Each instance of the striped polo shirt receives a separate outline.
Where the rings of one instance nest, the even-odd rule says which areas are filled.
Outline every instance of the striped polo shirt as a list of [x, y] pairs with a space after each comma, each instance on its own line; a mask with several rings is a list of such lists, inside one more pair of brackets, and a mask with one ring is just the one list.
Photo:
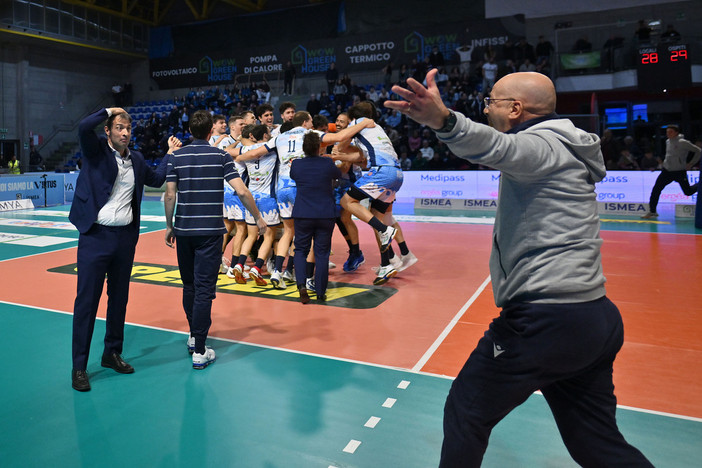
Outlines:
[[174, 231], [177, 236], [198, 236], [221, 235], [226, 233], [222, 216], [223, 194], [223, 180], [230, 181], [239, 176], [230, 155], [224, 151], [210, 145], [204, 140], [194, 140], [191, 144], [175, 151], [168, 164], [167, 182], [177, 182], [177, 204], [175, 216]]

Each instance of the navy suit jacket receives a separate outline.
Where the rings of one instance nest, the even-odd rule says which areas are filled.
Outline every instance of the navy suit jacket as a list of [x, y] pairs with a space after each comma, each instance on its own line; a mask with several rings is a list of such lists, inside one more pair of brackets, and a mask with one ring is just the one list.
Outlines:
[[306, 157], [294, 160], [291, 166], [290, 176], [296, 182], [297, 192], [292, 214], [293, 218], [336, 218], [336, 211], [333, 184], [333, 180], [341, 177], [341, 173], [331, 158], [323, 156], [311, 157]]
[[[96, 126], [108, 118], [107, 109], [103, 109], [87, 117], [79, 124], [79, 139], [82, 152], [82, 166], [76, 184], [74, 197], [69, 215], [70, 222], [75, 225], [80, 233], [86, 233], [96, 221], [99, 211], [108, 201], [118, 174], [117, 162], [104, 134], [99, 137], [94, 130]], [[146, 163], [142, 154], [138, 151], [130, 150], [135, 179], [135, 198], [133, 205], [133, 222], [138, 230], [140, 219], [140, 207], [142, 199], [144, 185], [159, 187], [165, 182], [167, 165], [170, 156], [166, 154], [156, 171]]]

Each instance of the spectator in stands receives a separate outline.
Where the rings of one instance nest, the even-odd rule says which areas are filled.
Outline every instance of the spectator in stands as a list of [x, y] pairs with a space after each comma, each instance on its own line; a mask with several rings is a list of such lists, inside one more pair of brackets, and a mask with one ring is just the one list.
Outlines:
[[538, 41], [535, 50], [537, 59], [536, 60], [536, 64], [542, 66], [550, 62], [550, 57], [554, 50], [554, 48], [550, 41], [545, 40], [544, 35], [538, 36]]
[[317, 98], [316, 94], [311, 94], [310, 98], [307, 103], [306, 107], [306, 111], [313, 116], [319, 114], [322, 108], [321, 102]]
[[385, 120], [389, 127], [392, 127], [393, 129], [397, 129], [402, 121], [402, 117], [400, 113], [394, 110], [392, 110], [389, 115], [385, 118]]
[[374, 86], [370, 86], [369, 91], [366, 96], [368, 100], [372, 101], [377, 104], [378, 98], [379, 100], [379, 95]]
[[422, 140], [422, 145], [419, 151], [420, 156], [426, 160], [431, 160], [435, 155], [435, 151], [430, 145], [430, 144], [429, 140], [425, 139]]
[[386, 89], [389, 89], [394, 83], [392, 79], [393, 73], [393, 63], [389, 61], [386, 65], [382, 70], [384, 78], [384, 85]]
[[411, 170], [412, 166], [412, 160], [409, 159], [407, 155], [407, 151], [400, 153], [399, 160], [401, 168], [403, 171], [407, 171]]
[[269, 103], [271, 96], [271, 90], [269, 85], [264, 75], [263, 82], [260, 83], [256, 89], [256, 92], [258, 99], [259, 104], [264, 103]]
[[661, 168], [661, 162], [659, 158], [655, 158], [652, 151], [650, 150], [645, 151], [642, 159], [639, 165], [641, 170], [655, 171]]
[[40, 154], [36, 147], [32, 145], [30, 149], [30, 154], [29, 158], [30, 170], [41, 171], [45, 170], [43, 158]]
[[487, 62], [483, 64], [482, 69], [482, 76], [483, 80], [482, 85], [482, 92], [486, 95], [490, 93], [490, 91], [494, 85], [497, 77], [498, 66], [495, 62], [495, 58], [492, 56], [490, 56]]
[[429, 56], [429, 64], [434, 68], [439, 68], [444, 66], [444, 58], [442, 54], [437, 46], [433, 46], [432, 51]]
[[466, 74], [470, 72], [471, 61], [472, 59], [473, 45], [466, 45], [468, 44], [460, 46], [455, 50], [459, 57], [460, 69], [460, 73]]
[[604, 65], [608, 71], [614, 71], [616, 65], [614, 55], [614, 49], [621, 47], [624, 41], [623, 37], [612, 34], [604, 44], [603, 46], [604, 58], [603, 56]]
[[521, 64], [519, 68], [519, 72], [531, 72], [536, 71], [536, 67], [531, 61], [529, 58], [525, 58], [523, 63]]
[[672, 24], [668, 24], [666, 30], [661, 35], [661, 40], [664, 42], [675, 42], [679, 41], [681, 37], [680, 33], [676, 30]]
[[398, 74], [398, 84], [402, 85], [406, 84], [407, 78], [409, 78], [410, 74], [409, 70], [406, 64], [401, 64]]
[[296, 70], [294, 66], [291, 61], [287, 61], [287, 62], [284, 68], [284, 88], [283, 95], [292, 95], [293, 91], [292, 92], [293, 81], [296, 74]]
[[586, 53], [592, 51], [592, 45], [585, 34], [576, 40], [576, 41], [573, 47], [573, 52], [578, 53]]
[[617, 164], [617, 170], [638, 170], [639, 166], [633, 156], [627, 148], [623, 148], [620, 152], [620, 155]]
[[635, 32], [635, 35], [640, 45], [641, 44], [646, 44], [650, 42], [650, 38], [652, 30], [646, 22], [642, 19], [638, 21], [638, 26]]
[[619, 153], [619, 144], [615, 139], [613, 133], [610, 129], [605, 129], [601, 139], [600, 144], [606, 168], [610, 170], [615, 169]]
[[334, 93], [334, 88], [339, 78], [339, 72], [337, 71], [335, 62], [332, 62], [327, 70], [325, 75], [328, 89], [327, 92], [330, 95]]
[[408, 146], [410, 152], [414, 157], [422, 146], [422, 139], [419, 134], [419, 130], [413, 130], [411, 135], [408, 139]]
[[527, 41], [525, 37], [521, 37], [515, 47], [515, 63], [520, 64], [528, 59], [532, 64], [536, 58], [533, 46]]
[[343, 84], [341, 80], [337, 80], [336, 84], [333, 89], [334, 93], [334, 98], [337, 103], [341, 103], [345, 105], [347, 101], [348, 88]]

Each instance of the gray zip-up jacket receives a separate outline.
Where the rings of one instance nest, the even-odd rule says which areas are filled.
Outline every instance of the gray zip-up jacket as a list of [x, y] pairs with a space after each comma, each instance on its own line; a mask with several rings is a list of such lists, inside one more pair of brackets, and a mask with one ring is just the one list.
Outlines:
[[503, 133], [457, 114], [458, 123], [451, 132], [437, 135], [456, 155], [501, 171], [498, 205], [493, 234], [493, 245], [490, 262], [491, 277], [496, 305], [502, 307], [518, 302], [575, 303], [595, 300], [605, 295], [604, 278], [601, 264], [598, 208], [594, 184], [604, 178], [605, 167], [598, 137], [575, 127], [570, 120], [560, 118], [555, 114], [531, 120]]
[[695, 164], [700, 158], [700, 148], [685, 139], [682, 134], [678, 134], [676, 137], [666, 140], [666, 154], [662, 167], [669, 171], [685, 171], [688, 163], [686, 158], [690, 152], [694, 153], [693, 157], [690, 163]]

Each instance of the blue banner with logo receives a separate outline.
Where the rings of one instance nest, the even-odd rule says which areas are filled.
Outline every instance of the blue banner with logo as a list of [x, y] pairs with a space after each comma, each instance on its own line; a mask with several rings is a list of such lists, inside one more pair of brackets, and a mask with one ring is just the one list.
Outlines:
[[473, 46], [473, 57], [481, 58], [483, 50], [489, 46], [498, 47], [509, 40], [515, 42], [525, 34], [524, 17], [520, 16], [474, 21], [464, 21], [431, 26], [386, 31], [358, 36], [280, 44], [256, 48], [237, 49], [234, 44], [225, 50], [211, 50], [200, 55], [178, 56], [150, 60], [150, 75], [161, 89], [196, 87], [233, 83], [238, 75], [252, 75], [268, 74], [273, 78], [281, 77], [288, 61], [295, 67], [298, 78], [326, 72], [332, 62], [341, 74], [357, 71], [380, 70], [391, 61], [397, 69], [402, 64], [410, 65], [412, 60], [423, 61], [436, 47], [443, 56], [447, 67], [458, 63], [457, 48], [465, 45]]
[[35, 207], [47, 205], [59, 205], [64, 203], [64, 178], [63, 174], [47, 174], [37, 173], [32, 175], [6, 176], [0, 177], [0, 201], [27, 199], [31, 199]]

